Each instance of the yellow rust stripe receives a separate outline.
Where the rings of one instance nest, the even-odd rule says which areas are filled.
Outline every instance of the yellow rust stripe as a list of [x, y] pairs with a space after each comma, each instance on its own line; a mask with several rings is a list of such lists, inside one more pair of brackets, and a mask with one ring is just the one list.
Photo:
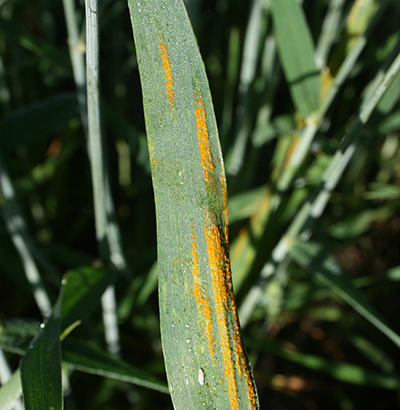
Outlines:
[[[236, 357], [236, 368], [240, 374], [243, 373], [245, 378], [248, 392], [248, 396], [251, 407], [249, 408], [252, 410], [257, 410], [257, 399], [255, 387], [251, 373], [250, 367], [246, 359], [243, 342], [241, 337], [240, 330], [239, 320], [234, 297], [232, 277], [229, 255], [228, 234], [228, 227], [227, 223], [224, 227], [222, 244], [225, 251], [224, 255], [225, 281], [230, 302], [230, 308], [231, 308], [234, 320], [234, 350]], [[227, 208], [224, 209], [224, 218], [227, 220]]]
[[[257, 409], [257, 402], [255, 390], [249, 366], [245, 358], [243, 343], [241, 338], [238, 317], [234, 298], [229, 255], [228, 232], [227, 196], [226, 181], [223, 174], [219, 180], [222, 188], [224, 199], [224, 208], [222, 212], [222, 225], [214, 212], [203, 210], [204, 229], [207, 246], [207, 254], [212, 275], [213, 293], [213, 300], [216, 310], [220, 347], [223, 356], [224, 372], [227, 382], [230, 405], [232, 410], [239, 410], [239, 400], [235, 375], [235, 369], [240, 374], [244, 373], [251, 409]], [[206, 114], [201, 94], [195, 100], [195, 107], [194, 112], [196, 120], [197, 133], [204, 180], [209, 183], [215, 181], [213, 174], [215, 167], [212, 156], [206, 119]], [[233, 329], [228, 328], [228, 316], [230, 310], [234, 318]], [[197, 294], [195, 280], [195, 294], [198, 305], [202, 306], [201, 291]], [[209, 331], [212, 331], [211, 322], [207, 321], [212, 317], [207, 316], [206, 321]], [[198, 268], [193, 269], [195, 277], [199, 278]], [[214, 340], [210, 332], [209, 345], [213, 344]], [[192, 233], [192, 241], [195, 256], [195, 241]], [[193, 260], [197, 263], [197, 253]], [[206, 302], [209, 309], [208, 297]], [[233, 338], [230, 337], [233, 330]]]
[[206, 181], [211, 182], [212, 180], [211, 172], [214, 171], [215, 167], [213, 163], [212, 158], [209, 140], [209, 136], [208, 129], [206, 121], [206, 115], [204, 105], [202, 101], [202, 96], [200, 95], [198, 99], [195, 100], [195, 107], [194, 112], [196, 119], [197, 134], [199, 143], [200, 154], [201, 158], [201, 163], [203, 171], [203, 175]]
[[163, 38], [160, 44], [161, 59], [163, 64], [164, 73], [166, 82], [166, 86], [168, 97], [168, 99], [172, 107], [170, 108], [174, 108], [175, 104], [174, 99], [174, 95], [173, 78], [172, 76], [170, 62], [167, 48], [164, 42], [164, 38]]
[[194, 286], [194, 293], [196, 300], [197, 306], [199, 306], [202, 313], [203, 313], [204, 325], [206, 336], [208, 340], [209, 351], [213, 361], [215, 365], [213, 342], [214, 344], [214, 338], [212, 332], [212, 324], [211, 309], [209, 303], [209, 299], [203, 295], [201, 284], [201, 279], [199, 273], [199, 267], [197, 251], [197, 247], [194, 234], [193, 232], [194, 228], [192, 223], [192, 246], [193, 264]]
[[[221, 349], [223, 355], [224, 365], [224, 373], [228, 382], [228, 388], [230, 403], [232, 409], [239, 409], [239, 403], [238, 399], [235, 375], [235, 370], [240, 374], [244, 373], [250, 405], [250, 409], [257, 409], [257, 402], [255, 390], [249, 366], [245, 358], [244, 348], [240, 333], [238, 317], [234, 297], [229, 256], [227, 230], [226, 226], [222, 230], [217, 224], [217, 219], [215, 214], [208, 211], [204, 211], [204, 227], [207, 245], [207, 252], [210, 266], [212, 273], [212, 279], [214, 295]], [[234, 320], [233, 329], [228, 328], [227, 314], [230, 309]], [[233, 337], [231, 341], [230, 336], [233, 332]]]
[[[232, 349], [230, 343], [229, 332], [227, 324], [227, 312], [229, 307], [228, 300], [228, 294], [225, 280], [224, 263], [225, 250], [222, 245], [219, 228], [216, 224], [216, 217], [214, 213], [208, 211], [204, 211], [204, 228], [207, 246], [207, 253], [212, 276], [213, 290], [213, 301], [215, 305], [219, 335], [220, 348], [222, 353], [224, 365], [224, 372], [227, 382], [230, 405], [232, 410], [239, 410], [239, 401], [235, 377], [235, 368], [232, 356]], [[206, 121], [206, 114], [201, 94], [195, 101], [195, 107], [194, 112], [196, 120], [196, 124], [200, 155], [204, 178], [208, 183], [214, 180], [212, 173], [215, 169], [212, 158], [208, 129]]]
[[229, 307], [228, 300], [228, 291], [225, 280], [224, 261], [225, 251], [221, 242], [220, 230], [216, 224], [212, 219], [216, 219], [215, 214], [205, 211], [204, 219], [205, 225], [204, 229], [206, 238], [208, 259], [212, 275], [213, 291], [213, 295], [216, 312], [220, 344], [224, 365], [224, 373], [227, 380], [227, 384], [230, 404], [232, 410], [239, 410], [239, 401], [235, 376], [235, 368], [232, 355], [232, 350], [230, 342], [229, 331], [227, 324], [227, 312]]

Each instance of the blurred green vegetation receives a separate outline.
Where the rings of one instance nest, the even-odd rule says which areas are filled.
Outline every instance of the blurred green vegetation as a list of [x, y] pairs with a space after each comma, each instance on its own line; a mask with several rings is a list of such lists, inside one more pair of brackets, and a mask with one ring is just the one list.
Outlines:
[[[399, 407], [400, 212], [400, 73], [377, 105], [367, 123], [355, 129], [354, 152], [322, 212], [294, 235], [286, 232], [302, 205], [314, 195], [343, 138], [353, 129], [358, 115], [373, 99], [373, 92], [400, 51], [400, 5], [399, 1], [357, 0], [305, 0], [295, 8], [290, 0], [186, 0], [187, 6], [210, 82], [228, 179], [232, 270], [239, 309], [243, 318], [244, 336], [254, 371], [262, 409], [314, 410], [393, 409]], [[0, 5], [0, 165], [1, 178], [0, 267], [0, 344], [12, 370], [17, 368], [23, 352], [39, 328], [42, 318], [26, 275], [27, 268], [20, 242], [26, 246], [54, 306], [64, 272], [92, 267], [104, 273], [111, 267], [100, 265], [96, 240], [90, 167], [77, 99], [62, 3], [46, 0], [1, 0]], [[120, 374], [130, 374], [131, 379], [115, 376], [117, 369], [94, 376], [80, 371], [79, 364], [66, 367], [65, 406], [66, 410], [173, 409], [168, 395], [133, 383], [128, 364], [165, 381], [158, 320], [155, 215], [138, 71], [127, 3], [121, 0], [101, 0], [100, 5], [100, 66], [103, 127], [111, 188], [128, 268], [115, 279], [121, 350]], [[82, 343], [97, 347], [90, 351], [103, 366], [107, 359], [97, 349], [106, 350], [100, 306], [65, 339], [66, 363], [71, 363], [72, 352], [85, 352]], [[270, 255], [283, 236], [290, 239], [288, 253], [278, 260]], [[305, 129], [314, 134], [296, 166], [290, 160], [306, 136]], [[84, 3], [75, 1], [77, 22], [84, 42]], [[255, 304], [249, 298], [257, 284], [263, 289]], [[272, 264], [273, 275], [263, 275]], [[331, 90], [331, 103], [323, 105]], [[8, 173], [13, 191], [7, 184]]]

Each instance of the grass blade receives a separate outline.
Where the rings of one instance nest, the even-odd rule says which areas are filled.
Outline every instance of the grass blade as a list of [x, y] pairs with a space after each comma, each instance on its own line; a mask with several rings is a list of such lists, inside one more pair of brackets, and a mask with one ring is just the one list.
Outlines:
[[354, 153], [359, 140], [358, 138], [361, 127], [366, 124], [375, 108], [382, 97], [395, 79], [400, 69], [400, 54], [398, 54], [374, 93], [362, 107], [358, 113], [358, 117], [348, 133], [343, 138], [329, 164], [322, 175], [320, 184], [311, 199], [307, 200], [299, 211], [289, 227], [286, 235], [282, 237], [272, 252], [270, 260], [264, 266], [261, 272], [260, 278], [256, 284], [251, 289], [241, 307], [241, 317], [242, 323], [247, 324], [252, 312], [263, 296], [268, 279], [273, 273], [279, 264], [285, 260], [288, 254], [290, 245], [287, 238], [296, 238], [300, 236], [303, 241], [308, 240], [312, 234], [315, 224], [319, 219], [327, 204], [331, 193], [338, 183]]
[[[13, 380], [8, 388], [5, 389], [3, 397], [0, 393], [0, 410], [2, 407], [2, 400], [5, 400], [7, 406], [13, 406], [13, 410], [24, 410], [21, 398], [21, 384], [20, 379], [19, 370], [17, 370], [18, 375], [13, 375], [17, 380], [16, 382]], [[2, 349], [0, 347], [0, 383], [5, 386], [13, 377], [11, 370], [8, 364], [6, 356], [4, 354]]]
[[302, 9], [299, 3], [295, 0], [271, 0], [271, 8], [280, 58], [295, 106], [302, 117], [306, 118], [319, 107], [320, 94], [319, 71], [315, 62], [313, 41]]
[[265, 349], [281, 357], [322, 373], [341, 381], [362, 386], [366, 385], [386, 389], [398, 389], [400, 381], [398, 377], [381, 373], [349, 363], [339, 363], [314, 355], [291, 351], [271, 342], [268, 342], [263, 345]]
[[21, 363], [21, 376], [24, 399], [26, 409], [36, 410], [47, 408], [62, 409], [60, 329], [64, 331], [62, 338], [73, 328], [73, 324], [82, 320], [96, 307], [100, 297], [113, 278], [111, 272], [104, 273], [92, 268], [82, 268], [68, 273], [62, 282], [62, 287], [57, 301], [50, 317], [40, 330], [38, 334], [26, 351]]
[[138, 369], [119, 359], [117, 359], [101, 349], [90, 343], [76, 339], [68, 338], [63, 344], [63, 361], [69, 366], [73, 368], [84, 372], [108, 377], [124, 381], [149, 388], [164, 393], [168, 393], [168, 389], [166, 385], [155, 377], [143, 371]]
[[344, 0], [332, 0], [329, 4], [327, 12], [324, 21], [321, 32], [315, 52], [315, 57], [318, 63], [318, 66], [322, 68], [326, 65], [327, 60], [330, 49], [337, 35], [340, 23], [340, 18], [343, 12], [344, 4]]
[[66, 278], [66, 284], [63, 296], [63, 301], [61, 309], [61, 315], [62, 319], [61, 330], [63, 331], [77, 321], [82, 321], [88, 317], [99, 304], [101, 296], [109, 285], [110, 285], [115, 277], [115, 272], [111, 271], [104, 271], [88, 267], [82, 267], [69, 272]]
[[[98, 23], [99, 17], [98, 4], [97, 0], [86, 0], [86, 43], [87, 51], [86, 55], [88, 119], [88, 145], [91, 168], [96, 226], [96, 237], [98, 244], [100, 257], [104, 263], [108, 264], [111, 258], [110, 234], [115, 232], [115, 225], [110, 222], [115, 216], [107, 174], [105, 170], [105, 163], [103, 153], [100, 114], [99, 79], [99, 27]], [[116, 305], [114, 288], [110, 287], [104, 294], [102, 298], [105, 337], [110, 352], [119, 356], [119, 332], [116, 315]], [[125, 266], [121, 251], [117, 258], [119, 265]]]
[[0, 410], [8, 410], [12, 409], [15, 403], [21, 395], [21, 385], [20, 372], [18, 368], [14, 373], [8, 381], [7, 383], [0, 387]]
[[318, 279], [353, 307], [357, 311], [388, 337], [388, 338], [400, 348], [400, 336], [393, 331], [385, 322], [365, 298], [362, 293], [356, 288], [352, 284], [340, 270], [338, 266], [330, 263], [321, 246], [296, 241], [290, 248], [290, 254], [296, 262], [308, 270], [312, 270]]
[[205, 71], [182, 0], [168, 2], [157, 0], [150, 4], [142, 0], [129, 2], [143, 91], [143, 97], [157, 215], [160, 313], [163, 348], [170, 390], [175, 409], [196, 409], [205, 406], [211, 408], [258, 409], [257, 394], [240, 333], [233, 292], [228, 252], [226, 184], [214, 113]]
[[[286, 191], [292, 182], [295, 175], [303, 161], [309, 151], [312, 142], [321, 124], [323, 119], [337, 96], [343, 84], [350, 74], [357, 62], [359, 58], [374, 30], [382, 18], [391, 0], [383, 0], [379, 8], [363, 34], [358, 39], [354, 46], [341, 65], [335, 77], [334, 81], [320, 105], [317, 112], [312, 120], [306, 122], [306, 125], [301, 134], [300, 141], [291, 157], [288, 165], [278, 180], [277, 186], [279, 191]], [[280, 197], [276, 202], [280, 203]]]
[[59, 298], [53, 309], [51, 316], [44, 325], [42, 323], [40, 331], [27, 350], [21, 362], [20, 368], [24, 405], [26, 410], [41, 410], [45, 409], [62, 410], [63, 406], [62, 396], [61, 369], [60, 324], [60, 314], [62, 291]]
[[85, 58], [84, 54], [85, 50], [85, 46], [81, 38], [80, 39], [77, 17], [77, 13], [74, 2], [71, 0], [63, 0], [63, 6], [68, 36], [68, 43], [74, 79], [77, 89], [77, 98], [79, 106], [79, 110], [83, 128], [86, 133], [88, 128], [87, 117], [86, 88], [85, 65]]
[[0, 201], [3, 202], [1, 211], [8, 231], [12, 241], [21, 259], [26, 277], [31, 286], [33, 296], [39, 309], [44, 317], [48, 317], [51, 311], [51, 303], [48, 295], [42, 281], [40, 273], [33, 256], [33, 242], [31, 238], [24, 218], [20, 207], [17, 201], [16, 194], [12, 182], [4, 165], [2, 157], [0, 152]]
[[250, 106], [251, 94], [251, 86], [255, 77], [259, 53], [260, 44], [263, 32], [261, 22], [263, 17], [262, 0], [254, 0], [252, 5], [243, 46], [243, 55], [241, 64], [239, 85], [238, 90], [238, 101], [236, 111], [235, 129], [236, 139], [232, 149], [227, 170], [228, 174], [237, 174], [242, 167], [246, 151], [247, 141], [251, 130], [252, 118]]

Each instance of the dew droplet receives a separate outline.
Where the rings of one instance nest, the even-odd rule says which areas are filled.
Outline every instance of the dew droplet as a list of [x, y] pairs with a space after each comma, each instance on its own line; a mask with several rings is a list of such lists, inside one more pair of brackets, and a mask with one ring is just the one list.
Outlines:
[[204, 384], [205, 376], [204, 371], [200, 368], [198, 372], [198, 380], [200, 385], [202, 386]]
[[187, 339], [186, 340], [186, 344], [191, 344], [192, 340], [189, 338]]
[[40, 326], [40, 328], [43, 328], [41, 329], [45, 328], [45, 324], [43, 323], [41, 323]]

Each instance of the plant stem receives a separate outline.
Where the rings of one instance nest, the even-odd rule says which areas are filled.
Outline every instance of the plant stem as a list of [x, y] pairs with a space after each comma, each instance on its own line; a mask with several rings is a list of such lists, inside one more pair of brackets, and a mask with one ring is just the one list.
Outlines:
[[84, 56], [85, 52], [85, 45], [79, 34], [77, 15], [75, 8], [74, 1], [72, 0], [63, 0], [63, 5], [68, 35], [68, 43], [74, 78], [75, 83], [77, 87], [77, 95], [80, 115], [84, 132], [87, 133], [88, 126], [87, 121], [86, 96], [86, 89], [85, 66]]
[[51, 312], [51, 303], [47, 293], [43, 285], [41, 277], [32, 253], [33, 253], [30, 238], [25, 221], [19, 206], [13, 186], [0, 154], [0, 193], [3, 201], [2, 208], [2, 214], [8, 231], [12, 241], [21, 259], [26, 277], [32, 288], [33, 295], [37, 305], [43, 317], [49, 316]]
[[[108, 240], [108, 234], [110, 227], [108, 212], [112, 204], [105, 168], [102, 145], [102, 140], [100, 120], [99, 75], [99, 37], [98, 14], [98, 5], [97, 0], [86, 0], [86, 46], [87, 50], [86, 57], [87, 92], [88, 114], [88, 139], [89, 157], [91, 165], [93, 188], [96, 234], [100, 256], [103, 263], [108, 264], [110, 260], [110, 248]], [[104, 294], [102, 298], [103, 318], [105, 329], [105, 336], [110, 353], [118, 355], [120, 350], [119, 343], [118, 329], [116, 315], [116, 305], [114, 287], [109, 287]]]

